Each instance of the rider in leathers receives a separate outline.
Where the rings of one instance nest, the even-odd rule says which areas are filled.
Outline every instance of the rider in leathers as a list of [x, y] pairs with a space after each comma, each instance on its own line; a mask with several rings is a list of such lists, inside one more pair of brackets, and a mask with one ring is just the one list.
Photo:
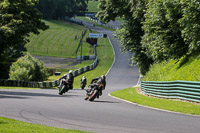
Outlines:
[[82, 82], [80, 83], [86, 85], [87, 84], [87, 80], [85, 76], [84, 75], [80, 81]]
[[73, 88], [74, 77], [72, 72], [74, 71], [70, 70], [68, 74], [66, 74], [62, 77], [60, 81], [60, 85], [57, 87], [60, 87], [62, 83], [66, 81], [66, 80], [69, 81], [69, 85], [70, 89], [74, 89]]
[[[100, 95], [102, 95], [102, 90], [104, 90], [106, 85], [106, 79], [105, 75], [103, 75], [100, 77], [92, 79], [91, 84], [94, 84], [94, 80], [95, 81], [97, 81], [95, 84], [97, 84], [99, 88], [100, 92]], [[100, 84], [103, 84], [103, 86], [100, 86]]]

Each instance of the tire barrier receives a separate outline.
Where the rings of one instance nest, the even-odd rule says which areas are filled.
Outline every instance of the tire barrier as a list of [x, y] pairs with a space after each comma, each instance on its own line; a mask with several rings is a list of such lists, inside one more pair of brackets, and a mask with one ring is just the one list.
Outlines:
[[142, 81], [141, 84], [141, 88], [143, 93], [148, 95], [153, 96], [165, 98], [179, 99], [184, 100], [196, 102], [200, 102], [200, 82], [192, 81], [164, 81], [166, 82], [158, 81]]

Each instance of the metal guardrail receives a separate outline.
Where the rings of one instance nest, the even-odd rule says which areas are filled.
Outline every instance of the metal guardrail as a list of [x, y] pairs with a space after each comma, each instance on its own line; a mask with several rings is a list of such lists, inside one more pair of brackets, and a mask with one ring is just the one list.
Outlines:
[[[14, 80], [0, 79], [0, 86], [4, 86], [19, 87], [24, 87], [41, 88], [49, 88], [58, 86], [60, 82], [59, 83], [60, 79], [54, 80], [56, 81], [48, 82], [32, 82], [22, 81]], [[73, 74], [75, 77], [84, 73], [95, 68], [97, 66], [98, 60], [97, 56], [96, 55], [96, 46], [94, 46], [94, 55], [90, 56], [87, 57], [90, 59], [95, 59], [95, 60], [92, 65], [86, 66], [84, 67], [74, 71]], [[87, 30], [85, 30], [82, 34], [81, 38], [83, 38], [80, 41], [82, 41], [82, 40], [85, 35], [87, 32]], [[84, 57], [82, 58], [88, 58], [86, 57], [82, 56]]]
[[189, 101], [200, 102], [200, 82], [190, 81], [154, 81], [141, 81], [141, 88], [143, 93], [148, 95], [165, 98], [180, 99]]
[[[60, 82], [59, 83], [60, 79], [54, 81], [48, 82], [32, 82], [22, 81], [14, 80], [0, 79], [0, 86], [4, 86], [17, 87], [25, 87], [40, 88], [49, 88], [58, 86]], [[93, 69], [97, 66], [98, 61], [97, 56], [96, 58], [93, 64], [92, 64], [88, 66], [86, 66], [77, 70], [73, 71], [73, 74], [75, 77], [81, 74], [83, 74], [83, 73]]]

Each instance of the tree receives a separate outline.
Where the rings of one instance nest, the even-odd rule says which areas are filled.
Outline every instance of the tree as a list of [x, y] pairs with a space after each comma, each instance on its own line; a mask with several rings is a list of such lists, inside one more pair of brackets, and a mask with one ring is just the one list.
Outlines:
[[120, 17], [125, 20], [124, 24], [123, 24], [121, 29], [120, 29], [115, 32], [115, 36], [119, 41], [119, 42], [122, 47], [122, 51], [124, 52], [128, 51], [134, 53], [131, 59], [132, 63], [137, 66], [140, 70], [141, 74], [145, 74], [149, 69], [150, 66], [153, 62], [152, 58], [147, 56], [146, 53], [146, 49], [147, 48], [143, 47], [142, 48], [141, 39], [144, 34], [143, 30], [142, 29], [142, 23], [145, 21], [144, 16], [146, 9], [147, 0], [100, 0], [100, 2], [99, 6], [100, 10], [97, 14], [97, 17], [101, 20], [105, 22], [109, 22], [110, 20], [114, 20], [117, 18], [115, 17]]
[[85, 12], [87, 9], [87, 0], [40, 0], [39, 5], [37, 7], [42, 13], [44, 17], [44, 19], [64, 19], [65, 16], [72, 17], [74, 16], [74, 13], [83, 12]]
[[140, 73], [144, 75], [149, 69], [150, 66], [153, 62], [152, 58], [147, 56], [146, 53], [146, 48], [142, 47], [141, 42], [140, 44], [141, 38], [141, 36], [144, 34], [142, 30], [141, 29], [141, 23], [136, 19], [131, 20], [133, 21], [126, 21], [123, 25], [122, 29], [116, 31], [115, 35], [118, 40], [119, 40], [120, 44], [122, 47], [122, 51], [124, 52], [128, 51], [134, 53], [134, 54], [131, 58], [132, 63], [138, 67], [140, 71]]
[[1, 70], [0, 78], [8, 78], [9, 68], [12, 62], [16, 60], [16, 58], [17, 58], [23, 55], [23, 51], [25, 51], [26, 50], [24, 46], [29, 41], [27, 38], [31, 32], [35, 34], [39, 34], [39, 30], [44, 30], [48, 28], [41, 20], [41, 15], [39, 11], [35, 8], [35, 6], [38, 2], [38, 0], [2, 0], [0, 3], [0, 42], [1, 46], [0, 53], [0, 72]]
[[177, 59], [181, 57], [187, 53], [188, 52], [188, 48], [185, 44], [183, 39], [181, 35], [181, 30], [180, 26], [178, 22], [179, 20], [182, 16], [181, 10], [181, 6], [179, 2], [179, 0], [163, 0], [157, 1], [159, 0], [151, 0], [151, 2], [149, 2], [148, 8], [145, 14], [145, 22], [143, 22], [143, 27], [142, 27], [145, 34], [143, 35], [142, 40], [142, 44], [144, 48], [145, 46], [147, 50], [146, 54], [150, 57], [152, 57], [155, 62], [159, 62], [173, 58], [173, 59]]
[[55, 12], [54, 10], [56, 6], [55, 0], [39, 0], [39, 2], [37, 6], [38, 10], [43, 14], [43, 18], [46, 19], [52, 19], [52, 17]]
[[188, 52], [189, 54], [193, 52], [194, 51], [198, 51], [200, 48], [200, 18], [200, 2], [197, 0], [180, 0], [181, 7], [182, 17], [178, 22], [179, 22], [181, 29], [182, 36], [184, 40], [184, 41], [188, 48]]
[[116, 32], [116, 36], [119, 40], [122, 47], [124, 51], [130, 51], [134, 53], [133, 57], [131, 59], [133, 63], [139, 67], [140, 71], [143, 75], [148, 71], [151, 64], [155, 62], [159, 62], [171, 59], [178, 59], [184, 56], [187, 56], [196, 51], [200, 50], [200, 20], [198, 19], [200, 16], [200, 2], [196, 0], [136, 0], [100, 0], [99, 8], [101, 9], [97, 15], [99, 19], [108, 22], [111, 20], [115, 20], [116, 17], [121, 17], [126, 20], [122, 28]]
[[198, 19], [200, 16], [200, 3], [195, 0], [173, 0], [175, 1], [167, 0], [151, 0], [148, 7], [147, 11], [145, 15], [146, 18], [143, 24], [143, 29], [145, 33], [142, 42], [144, 48], [145, 46], [148, 50], [147, 52], [148, 56], [152, 56], [153, 60], [157, 62], [170, 59], [178, 59], [183, 56], [187, 56], [200, 49], [200, 20]]
[[24, 56], [19, 58], [15, 63], [14, 62], [10, 68], [10, 73], [9, 75], [11, 80], [15, 80], [32, 81], [42, 81], [47, 79], [48, 75], [48, 74], [47, 70], [43, 67], [43, 63], [40, 61], [31, 56], [28, 52], [27, 55]]

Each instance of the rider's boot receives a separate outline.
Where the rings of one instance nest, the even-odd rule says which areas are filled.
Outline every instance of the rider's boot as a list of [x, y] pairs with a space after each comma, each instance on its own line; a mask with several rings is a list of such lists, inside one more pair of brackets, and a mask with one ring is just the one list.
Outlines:
[[84, 99], [86, 100], [90, 97], [87, 96], [86, 95]]

